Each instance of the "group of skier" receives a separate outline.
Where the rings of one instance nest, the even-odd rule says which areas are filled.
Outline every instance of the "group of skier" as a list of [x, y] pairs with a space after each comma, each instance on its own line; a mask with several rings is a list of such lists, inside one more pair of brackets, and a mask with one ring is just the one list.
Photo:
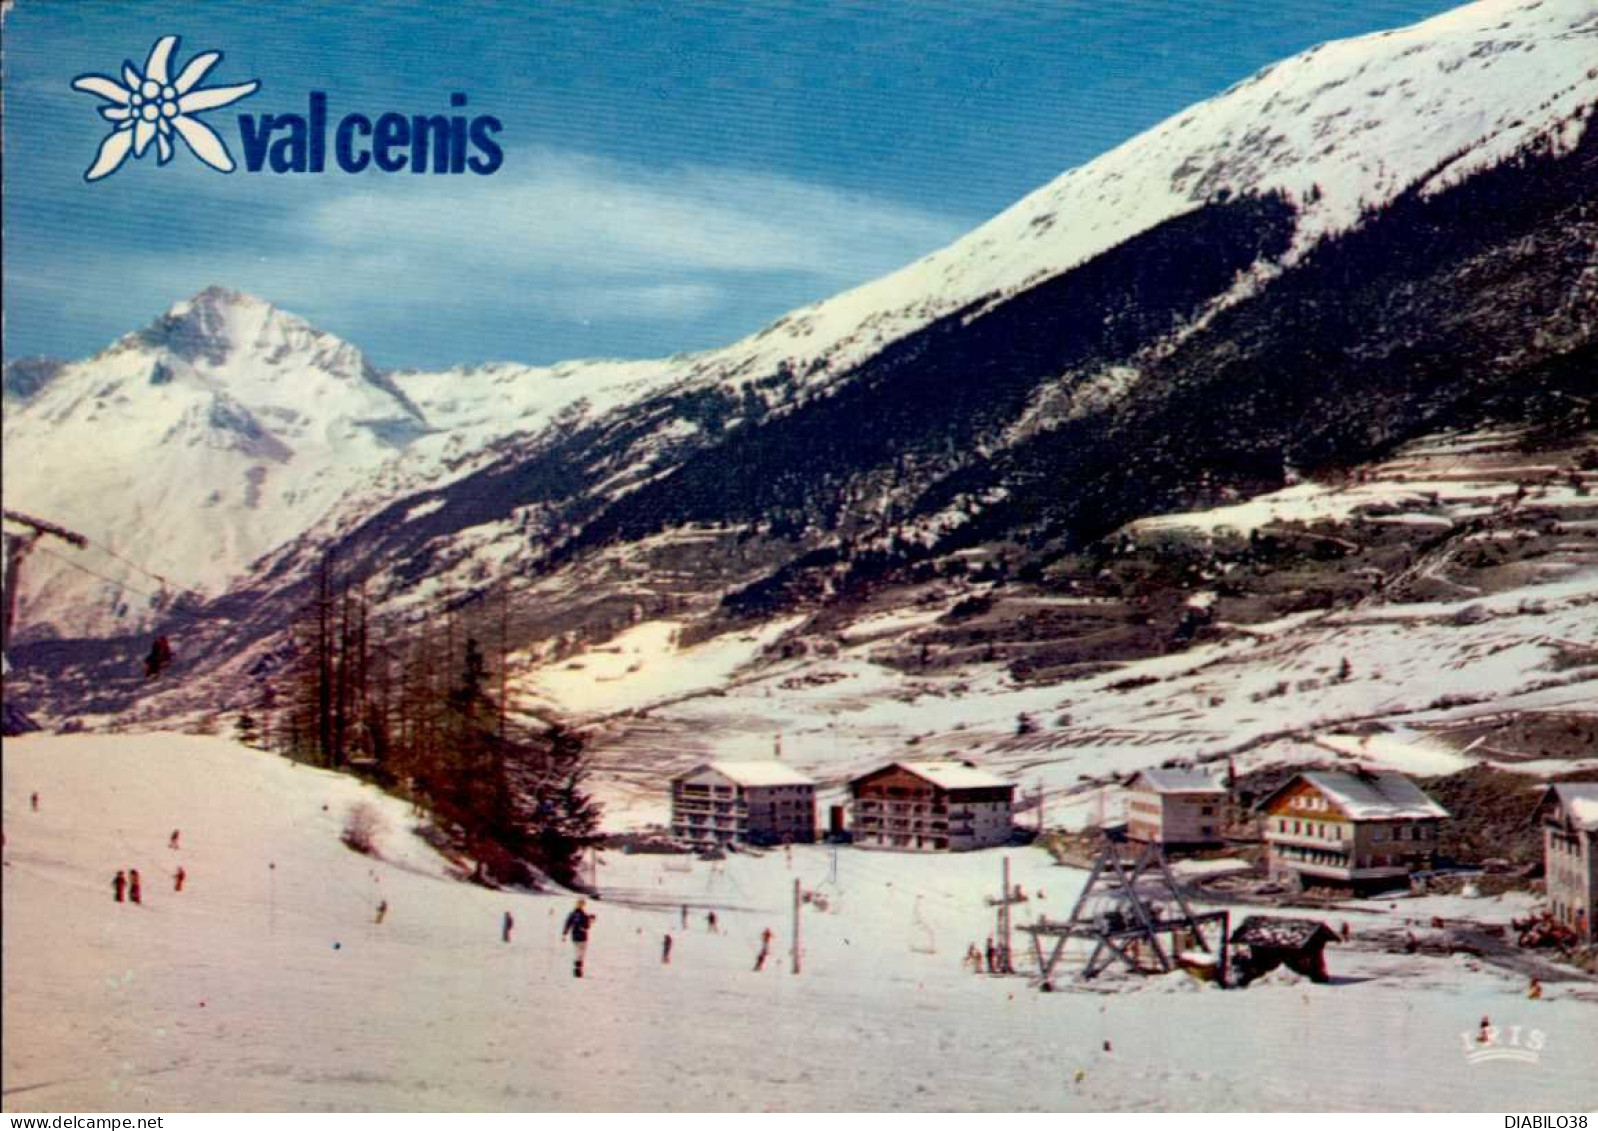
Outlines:
[[[563, 941], [569, 939], [574, 947], [573, 977], [583, 978], [590, 933], [597, 916], [587, 908], [587, 899], [580, 899], [565, 920], [561, 936]], [[762, 931], [753, 969], [757, 972], [762, 971], [769, 959], [774, 938], [774, 932], [768, 927]], [[663, 965], [670, 965], [675, 943], [673, 935], [669, 931], [662, 936], [661, 961]], [[707, 911], [705, 918], [707, 933], [721, 934], [717, 914], [713, 909]], [[508, 910], [504, 917], [503, 941], [509, 942], [513, 921]], [[680, 921], [683, 929], [687, 928], [689, 920], [688, 906], [682, 905]]]
[[990, 935], [987, 940], [985, 951], [979, 949], [975, 943], [970, 944], [961, 964], [976, 974], [989, 973], [1003, 973], [1000, 951]]
[[[142, 904], [142, 879], [139, 871], [134, 867], [116, 871], [112, 881], [114, 901], [118, 903], [127, 902]], [[180, 862], [173, 874], [174, 892], [182, 893], [187, 877], [186, 870]], [[175, 851], [180, 848], [181, 834], [180, 829], [173, 829], [169, 837], [168, 848]], [[32, 797], [33, 808], [37, 810], [37, 792]]]
[[[597, 916], [587, 909], [587, 899], [580, 899], [565, 919], [561, 940], [571, 940], [574, 950], [573, 977], [583, 978], [590, 933]], [[112, 881], [114, 902], [142, 904], [142, 879], [138, 869], [132, 867], [116, 871]], [[761, 971], [768, 960], [774, 935], [769, 926], [762, 933], [754, 970]], [[507, 944], [511, 943], [515, 922], [512, 912], [505, 910], [501, 922], [501, 941]], [[662, 964], [670, 964], [674, 941], [671, 933], [665, 933], [662, 946]], [[721, 934], [716, 911], [710, 909], [705, 916], [707, 934]], [[180, 863], [173, 874], [175, 892], [181, 892], [188, 875]], [[389, 908], [386, 898], [376, 905], [375, 922], [381, 925]], [[169, 849], [178, 850], [181, 842], [181, 830], [173, 829], [168, 841]], [[686, 930], [690, 910], [684, 904], [681, 909], [681, 923]], [[31, 807], [37, 812], [39, 800], [37, 792], [30, 797]]]
[[115, 903], [130, 902], [137, 904], [142, 903], [142, 892], [141, 879], [138, 869], [117, 870], [112, 882]]

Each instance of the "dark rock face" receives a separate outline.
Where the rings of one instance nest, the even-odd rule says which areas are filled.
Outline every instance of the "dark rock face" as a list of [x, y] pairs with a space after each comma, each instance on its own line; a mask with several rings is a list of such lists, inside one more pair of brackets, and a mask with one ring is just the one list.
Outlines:
[[42, 389], [65, 367], [65, 362], [57, 359], [41, 357], [18, 358], [5, 364], [3, 374], [3, 390], [5, 398], [25, 401]]

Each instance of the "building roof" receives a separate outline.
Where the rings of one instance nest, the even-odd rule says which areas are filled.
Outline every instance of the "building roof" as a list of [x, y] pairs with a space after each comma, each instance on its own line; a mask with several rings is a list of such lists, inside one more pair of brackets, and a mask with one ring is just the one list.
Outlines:
[[1331, 799], [1353, 820], [1380, 820], [1446, 818], [1450, 814], [1404, 775], [1392, 771], [1378, 772], [1311, 771], [1300, 773], [1260, 801], [1259, 807], [1263, 808], [1298, 781], [1305, 781]]
[[1014, 783], [962, 762], [950, 760], [927, 760], [923, 761], [897, 761], [854, 779], [858, 781], [890, 768], [898, 767], [943, 789], [996, 788], [1014, 788]]
[[1319, 943], [1338, 941], [1336, 934], [1323, 922], [1309, 919], [1250, 916], [1232, 933], [1231, 943], [1263, 948], [1301, 950]]
[[737, 784], [748, 787], [791, 785], [816, 785], [815, 781], [785, 763], [772, 759], [745, 761], [714, 761], [701, 764], [677, 776], [679, 780], [708, 769], [718, 772]]
[[1574, 825], [1586, 831], [1598, 831], [1598, 782], [1568, 782], [1551, 784], [1547, 792], [1557, 796], [1559, 803]]
[[1216, 781], [1205, 771], [1194, 769], [1161, 768], [1140, 770], [1127, 784], [1128, 789], [1140, 788], [1138, 782], [1144, 783], [1142, 787], [1157, 793], [1209, 793], [1222, 794], [1226, 792], [1225, 787]]

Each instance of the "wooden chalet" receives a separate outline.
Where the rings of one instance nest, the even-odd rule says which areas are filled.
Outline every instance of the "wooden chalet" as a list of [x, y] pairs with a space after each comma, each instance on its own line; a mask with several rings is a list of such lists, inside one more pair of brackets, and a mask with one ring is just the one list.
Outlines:
[[1435, 851], [1438, 824], [1449, 814], [1408, 779], [1398, 773], [1361, 771], [1313, 771], [1300, 773], [1260, 801], [1270, 877], [1300, 886], [1333, 886], [1368, 892], [1407, 886], [1412, 872], [1430, 865]]

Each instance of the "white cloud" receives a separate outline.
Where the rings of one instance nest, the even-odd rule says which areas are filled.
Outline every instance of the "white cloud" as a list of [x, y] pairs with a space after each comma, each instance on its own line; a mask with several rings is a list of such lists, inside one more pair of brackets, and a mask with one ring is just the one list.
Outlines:
[[586, 285], [568, 290], [549, 290], [526, 296], [533, 308], [551, 316], [585, 322], [617, 317], [656, 322], [675, 322], [700, 318], [721, 306], [725, 295], [719, 286], [697, 283], [665, 283], [627, 286]]
[[[885, 274], [953, 240], [969, 226], [965, 221], [878, 198], [770, 174], [702, 166], [661, 169], [552, 150], [516, 154], [520, 170], [490, 176], [264, 178], [243, 187], [256, 202], [269, 200], [274, 214], [262, 227], [241, 219], [226, 247], [125, 255], [107, 248], [94, 257], [97, 276], [119, 278], [141, 307], [123, 329], [208, 284], [219, 283], [259, 294], [384, 357], [405, 358], [414, 342], [432, 342], [429, 355], [472, 361], [481, 357], [613, 352], [612, 342], [645, 342], [652, 353], [722, 344], [759, 328], [750, 318], [771, 317]], [[553, 328], [564, 325], [574, 332], [551, 348]], [[706, 338], [726, 319], [727, 336]]]
[[959, 236], [966, 226], [962, 221], [884, 200], [772, 175], [698, 166], [660, 170], [550, 149], [517, 154], [524, 171], [488, 177], [369, 178], [361, 190], [314, 206], [306, 218], [309, 236], [333, 251], [367, 254], [374, 250], [408, 249], [416, 263], [441, 256], [457, 263], [504, 268], [520, 273], [554, 270], [591, 277], [639, 275], [672, 277], [674, 273], [798, 273], [849, 285], [894, 268]]

